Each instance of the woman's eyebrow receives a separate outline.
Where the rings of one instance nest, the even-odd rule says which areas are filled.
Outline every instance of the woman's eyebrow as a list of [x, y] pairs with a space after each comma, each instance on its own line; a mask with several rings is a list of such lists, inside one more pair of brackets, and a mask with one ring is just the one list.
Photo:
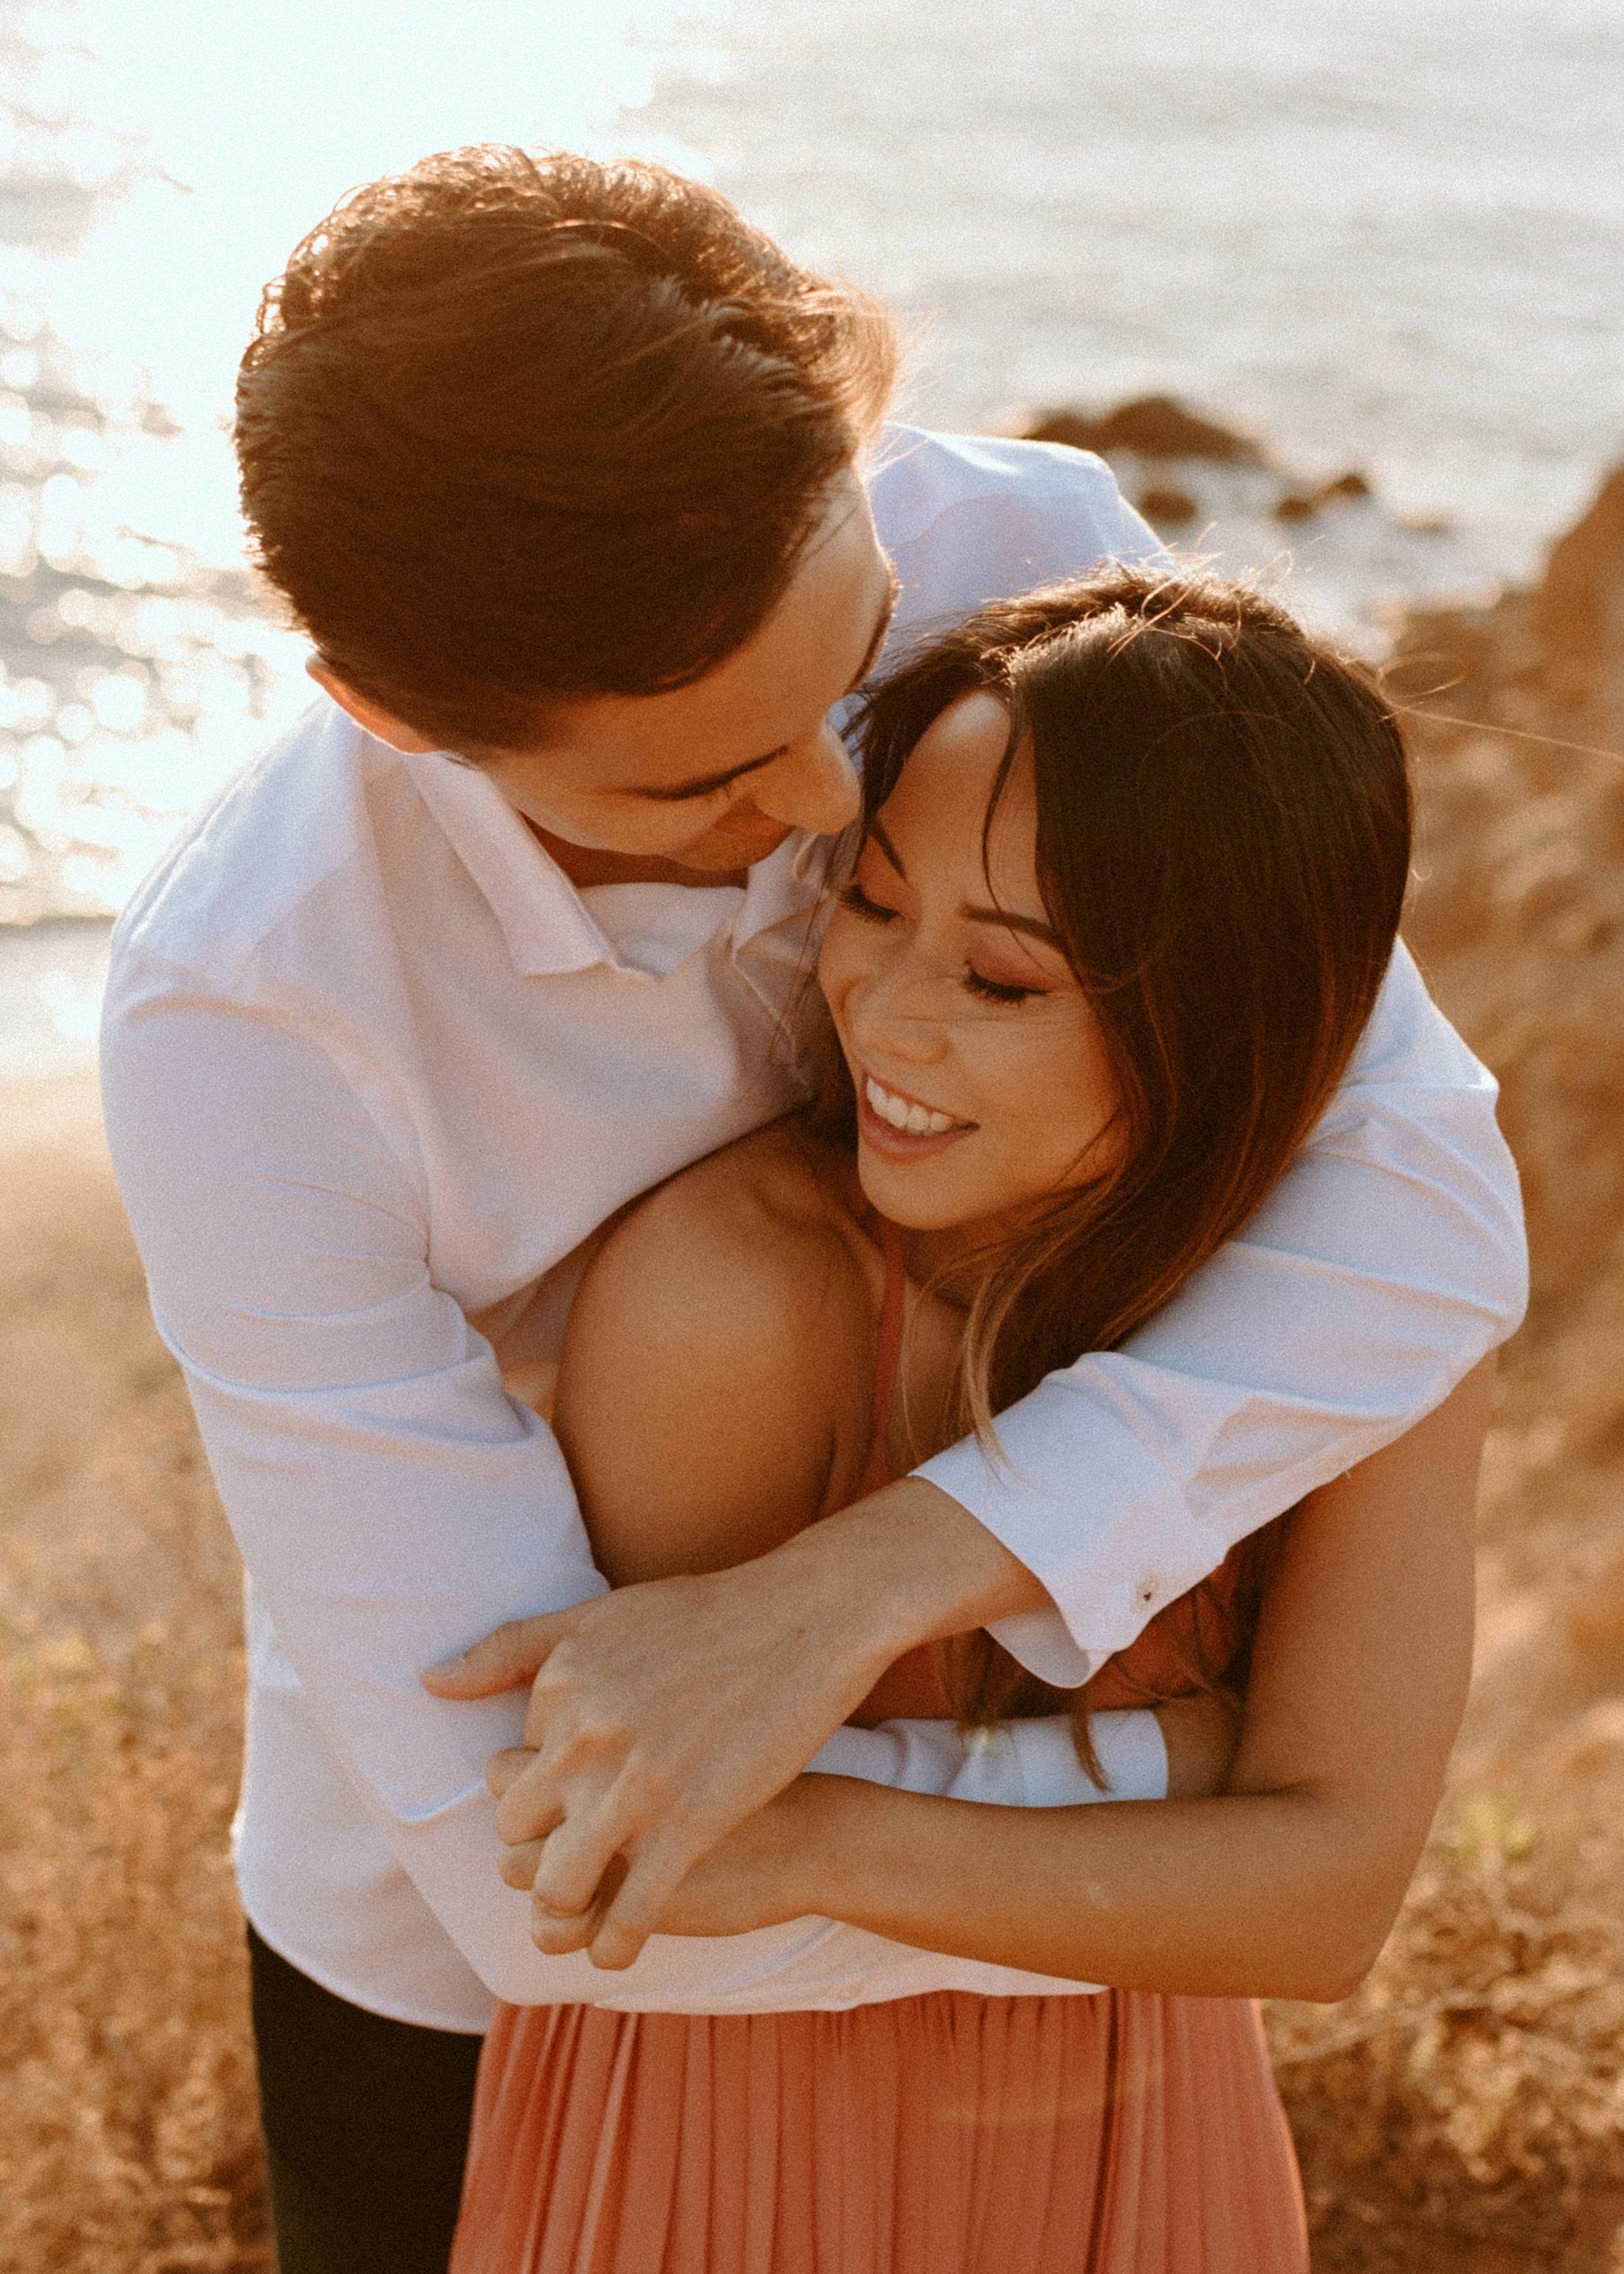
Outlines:
[[1019, 933], [1028, 935], [1061, 952], [1061, 942], [1054, 928], [1048, 922], [1025, 916], [1014, 912], [989, 907], [981, 907], [966, 902], [961, 904], [957, 913], [962, 920], [980, 924], [994, 925]]
[[[1032, 937], [1064, 953], [1058, 934], [1049, 922], [990, 906], [975, 905], [966, 901], [956, 911], [960, 919], [980, 924], [993, 925]], [[868, 823], [867, 838], [876, 843], [898, 877], [906, 882], [906, 871], [882, 823], [876, 817]]]

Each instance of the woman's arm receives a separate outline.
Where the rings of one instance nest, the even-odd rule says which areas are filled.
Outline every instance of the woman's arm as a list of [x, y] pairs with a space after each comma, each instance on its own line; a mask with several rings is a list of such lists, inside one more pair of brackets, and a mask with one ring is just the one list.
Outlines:
[[[875, 1295], [793, 1143], [770, 1131], [682, 1174], [627, 1216], [596, 1254], [574, 1302], [558, 1374], [538, 1375], [572, 1472], [597, 1562], [617, 1587], [717, 1570], [771, 1550], [839, 1503], [854, 1487], [866, 1457], [876, 1337]], [[1210, 1701], [1186, 1700], [1159, 1711], [1160, 1736], [1142, 1712], [1099, 1716], [1105, 1756], [1116, 1746], [1133, 1764], [1126, 1788], [1144, 1794], [1164, 1788], [1178, 1793], [1217, 1790], [1233, 1751], [1232, 1730]], [[531, 1885], [544, 1844], [510, 1806], [497, 1819], [511, 1845], [501, 1871], [510, 1886]], [[838, 1731], [863, 1763], [849, 1772], [881, 1785], [904, 1781], [870, 1732]], [[1000, 1756], [1001, 1772], [977, 1779], [977, 1799], [1022, 1800], [1028, 1780]], [[503, 1799], [536, 1757], [515, 1748], [492, 1763], [487, 1781]], [[557, 1921], [536, 1929], [545, 1948], [559, 1940]], [[1099, 1799], [1078, 1767], [1079, 1797]], [[963, 1766], [952, 1743], [935, 1751]], [[915, 1553], [928, 1560], [936, 1543], [924, 1539]], [[718, 1684], [716, 1711], [728, 1711]]]
[[1470, 1659], [1475, 1486], [1491, 1394], [1487, 1361], [1408, 1436], [1311, 1496], [1294, 1519], [1259, 1631], [1241, 1744], [1225, 1798], [1096, 1808], [998, 1811], [828, 1778], [802, 1778], [693, 1871], [660, 1923], [666, 1932], [725, 1932], [806, 1914], [834, 1916], [909, 1944], [1059, 1977], [1193, 1994], [1341, 1999], [1358, 1983], [1384, 1942], [1429, 1826], [1465, 1697]]
[[613, 1232], [590, 1265], [571, 1309], [553, 1397], [553, 1424], [568, 1464], [598, 1565], [615, 1586], [726, 1569], [777, 1548], [824, 1512], [852, 1413], [863, 1411], [863, 1362], [872, 1338], [862, 1284], [823, 1216], [815, 1191], [798, 1208], [794, 1156], [771, 1130], [692, 1168], [641, 1203]]

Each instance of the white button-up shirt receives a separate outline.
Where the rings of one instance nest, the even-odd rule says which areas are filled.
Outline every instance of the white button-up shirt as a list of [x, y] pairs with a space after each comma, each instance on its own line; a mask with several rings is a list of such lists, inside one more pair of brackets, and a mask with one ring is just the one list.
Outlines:
[[[555, 1354], [583, 1243], [625, 1201], [794, 1103], [818, 848], [793, 839], [738, 887], [574, 889], [486, 778], [441, 756], [401, 757], [325, 701], [204, 811], [139, 893], [117, 931], [102, 1057], [109, 1136], [163, 1337], [185, 1371], [206, 1447], [250, 1576], [250, 1732], [237, 1854], [244, 1906], [265, 1939], [317, 1981], [372, 2011], [451, 2029], [483, 2028], [492, 1996], [710, 2012], [845, 2005], [940, 1988], [1075, 1988], [916, 1952], [822, 1921], [720, 1941], [658, 1939], [624, 1975], [534, 1950], [524, 1899], [500, 1885], [484, 1761], [518, 1736], [523, 1698], [447, 1705], [420, 1690], [418, 1671], [508, 1616], [577, 1601], [600, 1590], [562, 1460], [546, 1427], [503, 1395], [498, 1363]], [[1004, 1420], [1007, 1471], [959, 1446], [925, 1466], [1045, 1581], [1057, 1610], [1011, 1621], [999, 1631], [1037, 1669], [1073, 1681], [1220, 1561], [1233, 1540], [1402, 1430], [1516, 1322], [1525, 1290], [1516, 1180], [1493, 1122], [1493, 1084], [1442, 1020], [1401, 952], [1350, 1078], [1303, 1156], [1257, 1219], [1126, 1347], [1053, 1376]], [[1099, 461], [1048, 446], [896, 433], [872, 487], [878, 529], [902, 579], [896, 637], [1109, 555], [1145, 556], [1154, 545]]]

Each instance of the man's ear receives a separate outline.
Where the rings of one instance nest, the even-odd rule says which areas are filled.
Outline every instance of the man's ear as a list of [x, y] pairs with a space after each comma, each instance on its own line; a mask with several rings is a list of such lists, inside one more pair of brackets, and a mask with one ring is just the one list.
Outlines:
[[440, 746], [405, 724], [380, 704], [351, 689], [322, 658], [316, 654], [307, 660], [305, 667], [309, 675], [365, 731], [403, 754], [432, 753]]

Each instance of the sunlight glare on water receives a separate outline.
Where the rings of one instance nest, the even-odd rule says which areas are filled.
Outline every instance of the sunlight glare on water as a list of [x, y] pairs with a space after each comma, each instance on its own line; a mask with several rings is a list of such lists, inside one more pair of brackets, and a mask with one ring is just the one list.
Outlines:
[[104, 945], [99, 932], [54, 920], [116, 910], [186, 817], [305, 706], [304, 644], [267, 619], [246, 576], [228, 430], [236, 368], [262, 290], [298, 239], [351, 187], [439, 150], [479, 140], [643, 152], [703, 174], [703, 158], [653, 133], [628, 139], [620, 121], [648, 96], [664, 4], [583, 6], [576, 0], [488, 0], [472, 13], [417, 0], [59, 0], [41, 6], [0, 3], [0, 1076], [83, 1063], [91, 1045]]
[[[1624, 447], [1618, 277], [1624, 269], [1624, 7], [1612, 0], [1163, 0], [1149, 11], [1086, 0], [495, 0], [460, 11], [438, 0], [0, 0], [0, 961], [9, 929], [117, 908], [178, 825], [304, 704], [302, 644], [268, 621], [244, 576], [225, 418], [259, 292], [296, 242], [350, 186], [457, 143], [492, 139], [650, 154], [715, 182], [799, 257], [845, 271], [928, 322], [908, 398], [923, 424], [981, 426], [1011, 410], [1166, 391], [1260, 435], [1277, 462], [1264, 471], [1179, 471], [1191, 508], [1177, 535], [1281, 585], [1308, 618], [1379, 649], [1396, 606], [1525, 581]], [[1349, 470], [1369, 482], [1283, 529], [1281, 485], [1313, 486]], [[1118, 462], [1124, 488], [1144, 498], [1155, 468]], [[59, 987], [54, 1020], [79, 1016]]]
[[[620, 11], [568, 0], [489, 0], [471, 12], [425, 0], [85, 0], [79, 11], [90, 106], [100, 124], [147, 142], [157, 162], [63, 281], [86, 336], [112, 335], [152, 370], [159, 394], [172, 408], [225, 405], [252, 306], [304, 231], [354, 185], [408, 167], [428, 152], [484, 140], [601, 148], [620, 110], [650, 92], [650, 51], [631, 40]], [[643, 8], [641, 22], [655, 33], [660, 16]]]
[[[129, 143], [133, 177], [71, 261], [60, 262], [48, 283], [52, 321], [72, 349], [92, 354], [114, 343], [120, 362], [143, 367], [155, 396], [186, 431], [211, 428], [229, 410], [236, 367], [263, 283], [279, 272], [295, 242], [350, 188], [439, 150], [479, 140], [617, 149], [620, 112], [647, 99], [661, 11], [642, 8], [636, 34], [620, 9], [567, 0], [491, 0], [467, 14], [432, 0], [81, 0], [81, 5], [35, 13], [66, 34], [55, 66], [75, 112]], [[221, 559], [238, 557], [231, 468], [223, 461], [187, 486], [197, 518], [179, 536]], [[673, 154], [695, 171], [695, 153]]]

